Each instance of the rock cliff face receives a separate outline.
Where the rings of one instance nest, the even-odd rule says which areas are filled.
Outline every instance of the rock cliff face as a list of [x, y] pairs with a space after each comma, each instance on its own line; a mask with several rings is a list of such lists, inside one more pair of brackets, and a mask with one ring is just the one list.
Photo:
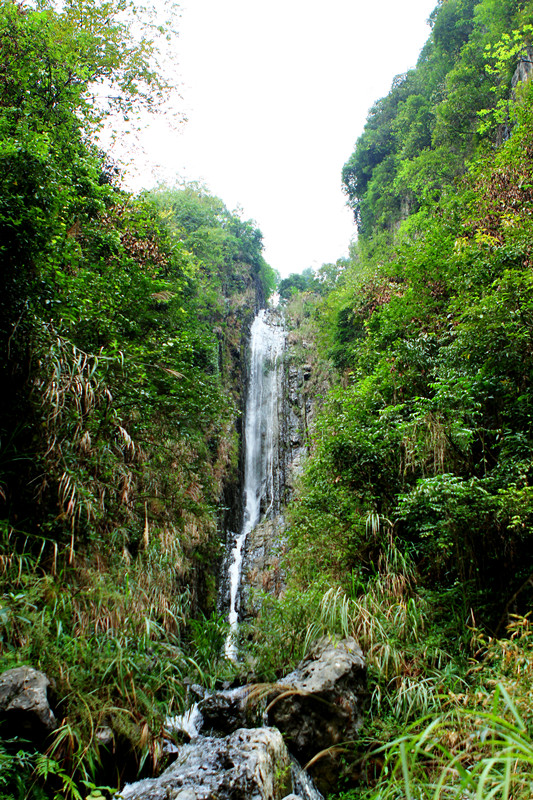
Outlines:
[[286, 366], [284, 377], [280, 453], [280, 470], [284, 489], [282, 501], [286, 502], [291, 499], [294, 487], [294, 481], [301, 471], [302, 461], [307, 451], [306, 438], [313, 411], [313, 401], [306, 389], [312, 374], [312, 363], [297, 363], [293, 350], [292, 338], [288, 336]]
[[244, 435], [243, 424], [246, 411], [246, 389], [249, 379], [249, 352], [251, 328], [255, 316], [260, 309], [266, 306], [267, 302], [261, 282], [256, 278], [251, 288], [227, 301], [228, 335], [225, 342], [220, 342], [219, 355], [219, 372], [226, 377], [226, 387], [229, 394], [233, 399], [238, 413], [232, 422], [237, 440], [241, 442], [238, 461], [225, 470], [220, 505], [219, 525], [221, 530], [235, 532], [241, 528], [243, 512], [242, 501], [242, 489], [244, 482], [244, 449], [241, 444]]
[[527, 45], [521, 57], [513, 75], [511, 84], [513, 91], [515, 90], [520, 83], [529, 80], [533, 72], [533, 48], [531, 45]]
[[288, 331], [285, 350], [280, 413], [278, 459], [277, 469], [279, 490], [270, 516], [264, 519], [247, 537], [242, 578], [242, 616], [254, 615], [259, 611], [260, 593], [267, 592], [279, 597], [285, 587], [285, 576], [282, 564], [286, 546], [284, 510], [286, 504], [292, 497], [295, 485], [307, 453], [307, 438], [315, 410], [314, 392], [312, 379], [314, 368], [314, 346], [296, 330]]

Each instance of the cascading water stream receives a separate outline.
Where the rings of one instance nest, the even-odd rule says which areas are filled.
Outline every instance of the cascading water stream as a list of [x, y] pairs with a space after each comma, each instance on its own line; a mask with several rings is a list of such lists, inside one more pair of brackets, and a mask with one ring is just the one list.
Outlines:
[[[279, 447], [282, 382], [281, 357], [284, 350], [286, 337], [279, 313], [274, 310], [261, 310], [252, 323], [250, 342], [250, 364], [244, 430], [244, 458], [243, 521], [240, 532], [235, 538], [228, 562], [229, 566], [227, 570], [230, 600], [229, 611], [230, 633], [225, 644], [225, 656], [237, 662], [237, 633], [239, 612], [241, 575], [247, 537], [262, 519], [279, 511]], [[167, 720], [167, 728], [186, 734], [192, 741], [204, 743], [207, 753], [216, 739], [203, 733], [202, 702], [209, 698], [216, 704], [215, 697], [222, 698], [221, 713], [228, 701], [249, 691], [250, 687], [245, 686], [213, 693], [196, 691], [204, 698], [182, 715]], [[324, 800], [322, 795], [296, 760], [291, 759], [291, 779], [293, 790], [303, 800]]]
[[261, 519], [271, 511], [276, 497], [276, 476], [279, 434], [279, 406], [281, 394], [281, 357], [285, 344], [285, 332], [275, 311], [261, 309], [255, 318], [251, 328], [250, 351], [250, 368], [246, 407], [244, 447], [245, 456], [243, 501], [244, 505], [243, 523], [232, 550], [228, 574], [230, 595], [229, 612], [230, 633], [225, 644], [226, 657], [236, 661], [237, 654], [236, 639], [239, 611], [239, 593], [244, 549], [247, 537]]

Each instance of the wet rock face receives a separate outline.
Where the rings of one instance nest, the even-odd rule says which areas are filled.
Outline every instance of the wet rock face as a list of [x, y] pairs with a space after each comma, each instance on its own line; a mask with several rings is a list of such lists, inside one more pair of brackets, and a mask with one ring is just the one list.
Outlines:
[[519, 84], [520, 83], [529, 80], [533, 73], [533, 48], [528, 44], [520, 58], [520, 60], [513, 75], [511, 85], [514, 91]]
[[272, 728], [240, 729], [225, 738], [201, 737], [192, 743], [181, 747], [177, 761], [158, 778], [143, 780], [125, 787], [119, 797], [125, 800], [281, 800], [291, 789], [291, 767], [288, 752], [279, 731]]
[[286, 588], [286, 577], [283, 565], [283, 556], [285, 552], [285, 527], [282, 515], [264, 520], [251, 531], [247, 538], [245, 560], [242, 577], [241, 594], [241, 603], [244, 617], [248, 615], [254, 616], [258, 614], [262, 606], [261, 595], [265, 592], [278, 598]]
[[312, 412], [312, 400], [305, 390], [306, 385], [310, 378], [312, 369], [310, 364], [303, 364], [299, 365], [289, 364], [285, 373], [282, 415], [282, 441], [280, 470], [283, 476], [283, 498], [286, 503], [291, 498], [295, 479], [302, 471], [302, 460], [307, 452], [306, 437]]
[[202, 726], [202, 731], [214, 731], [218, 733], [228, 734], [240, 728], [249, 728], [262, 725], [260, 712], [254, 703], [249, 701], [252, 687], [244, 686], [228, 690], [222, 690], [206, 696], [197, 705], [203, 721]]
[[57, 727], [57, 722], [48, 702], [48, 689], [50, 682], [46, 675], [28, 666], [23, 666], [6, 671], [0, 675], [0, 722], [4, 722], [10, 736], [24, 736], [34, 741], [39, 741], [43, 739]]
[[307, 434], [310, 420], [313, 414], [313, 405], [311, 397], [306, 390], [313, 367], [308, 363], [298, 364], [288, 363], [284, 371], [282, 384], [280, 414], [280, 437], [278, 451], [277, 473], [279, 477], [279, 485], [275, 496], [271, 515], [254, 528], [247, 537], [241, 586], [241, 598], [242, 616], [256, 615], [261, 608], [260, 595], [265, 592], [276, 597], [283, 593], [286, 585], [282, 562], [285, 549], [285, 525], [283, 515], [284, 504], [292, 497], [295, 480], [302, 470], [303, 460], [307, 452]]

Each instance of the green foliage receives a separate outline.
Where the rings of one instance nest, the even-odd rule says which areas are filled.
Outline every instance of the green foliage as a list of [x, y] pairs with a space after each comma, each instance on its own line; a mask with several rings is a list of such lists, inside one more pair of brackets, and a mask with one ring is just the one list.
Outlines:
[[321, 601], [323, 593], [316, 587], [312, 587], [308, 592], [295, 591], [287, 593], [280, 601], [266, 595], [263, 599], [260, 615], [249, 632], [244, 628], [242, 635], [253, 637], [250, 649], [253, 659], [254, 675], [261, 681], [270, 681], [275, 680], [292, 669], [306, 654], [317, 634], [326, 632], [335, 633], [338, 629], [336, 625], [324, 625], [321, 612]]
[[[515, 618], [509, 628], [509, 639], [485, 641], [486, 649], [480, 661], [475, 661], [470, 674], [472, 688], [465, 692], [449, 692], [443, 709], [437, 714], [433, 713], [419, 719], [387, 746], [374, 751], [370, 756], [381, 761], [380, 779], [371, 789], [355, 794], [343, 794], [339, 797], [363, 797], [367, 800], [384, 800], [388, 798], [411, 797], [437, 799], [457, 796], [476, 797], [528, 798], [531, 792], [532, 748], [530, 729], [530, 710], [519, 685], [530, 671], [531, 633], [528, 618]], [[491, 678], [491, 671], [497, 661], [502, 668], [496, 680]]]
[[[0, 185], [0, 234], [2, 258], [2, 294], [3, 346], [12, 326], [23, 313], [29, 297], [51, 304], [51, 298], [41, 296], [37, 269], [55, 262], [58, 247], [66, 254], [77, 250], [70, 237], [76, 228], [103, 211], [110, 192], [103, 170], [102, 158], [85, 142], [84, 134], [93, 129], [110, 110], [131, 113], [135, 108], [156, 106], [171, 87], [154, 66], [154, 41], [141, 32], [145, 25], [126, 22], [128, 9], [132, 21], [134, 8], [121, 0], [117, 3], [68, 3], [57, 11], [51, 4], [39, 3], [37, 9], [6, 2], [0, 5], [0, 57], [3, 65], [0, 83], [0, 162], [2, 167]], [[95, 95], [114, 98], [109, 108], [96, 104]]]
[[[518, 86], [511, 97], [510, 84], [529, 37], [530, 5], [512, 2], [500, 3], [441, 3], [435, 11], [433, 32], [415, 70], [395, 81], [391, 93], [372, 109], [364, 132], [344, 171], [347, 192], [361, 230], [339, 280], [315, 304], [313, 314], [321, 356], [331, 361], [337, 371], [312, 431], [310, 454], [288, 515], [290, 546], [288, 570], [294, 585], [309, 593], [327, 581], [347, 594], [351, 624], [368, 657], [371, 693], [369, 717], [351, 755], [360, 784], [341, 797], [528, 797], [531, 792], [530, 733], [531, 707], [518, 676], [530, 661], [524, 622], [508, 630], [512, 640], [481, 640], [471, 624], [496, 637], [503, 634], [514, 614], [526, 613], [531, 606], [531, 527], [533, 523], [531, 485], [531, 238], [533, 126], [530, 81]], [[480, 661], [469, 671], [466, 663], [472, 647]], [[491, 124], [480, 130], [478, 110]]]
[[[157, 51], [168, 30], [158, 6], [156, 17], [121, 0], [115, 3], [22, 6], [0, 3], [0, 243], [1, 253], [0, 332], [2, 391], [0, 402], [0, 651], [5, 668], [26, 662], [46, 672], [55, 685], [55, 708], [60, 724], [43, 756], [16, 742], [5, 751], [11, 791], [23, 797], [31, 774], [34, 796], [98, 797], [98, 783], [111, 774], [113, 783], [157, 770], [163, 761], [164, 721], [168, 713], [182, 710], [184, 680], [189, 674], [209, 685], [227, 666], [219, 653], [225, 626], [209, 617], [215, 602], [214, 568], [220, 548], [221, 497], [238, 481], [239, 440], [235, 429], [241, 403], [241, 349], [254, 310], [274, 288], [277, 276], [263, 260], [261, 231], [199, 186], [186, 186], [132, 198], [114, 186], [115, 169], [91, 143], [91, 136], [110, 111], [130, 116], [158, 105], [171, 87], [157, 67]], [[98, 734], [110, 730], [115, 750], [123, 754], [118, 769]]]
[[[316, 426], [314, 451], [303, 477], [301, 495], [292, 512], [294, 557], [307, 581], [312, 578], [313, 563], [323, 563], [337, 578], [359, 563], [372, 563], [374, 546], [363, 521], [370, 512], [390, 518], [404, 549], [414, 554], [424, 582], [462, 593], [461, 604], [473, 607], [486, 624], [498, 624], [510, 582], [521, 587], [531, 570], [527, 532], [531, 523], [529, 494], [530, 422], [530, 254], [531, 119], [525, 98], [516, 104], [522, 124], [491, 160], [479, 156], [458, 192], [441, 197], [438, 207], [428, 198], [426, 206], [404, 224], [392, 247], [385, 238], [379, 246], [359, 245], [339, 284], [315, 311], [325, 349], [344, 377], [332, 390]], [[521, 609], [527, 606], [528, 590], [521, 590]], [[513, 497], [524, 499], [520, 512]], [[503, 548], [506, 554], [505, 567], [500, 556]]]
[[[530, 773], [529, 628], [517, 622], [506, 643], [464, 628], [467, 619], [498, 635], [531, 601], [532, 454], [532, 345], [533, 123], [530, 85], [509, 94], [510, 82], [531, 35], [530, 2], [447, 0], [432, 15], [432, 33], [415, 70], [396, 78], [390, 94], [377, 102], [342, 176], [362, 234], [346, 259], [280, 281], [296, 344], [293, 357], [313, 364], [304, 399], [333, 383], [310, 435], [311, 451], [288, 515], [291, 584], [282, 600], [265, 599], [258, 622], [242, 635], [250, 642], [255, 676], [270, 681], [294, 665], [322, 633], [358, 636], [368, 657], [371, 694], [369, 719], [353, 758], [379, 741], [393, 745], [368, 757], [368, 782], [382, 774], [373, 796], [526, 796]], [[59, 727], [44, 757], [22, 742], [3, 742], [0, 792], [23, 798], [30, 780], [35, 800], [50, 794], [97, 797], [109, 754], [96, 732], [108, 727], [116, 744], [131, 751], [122, 778], [161, 765], [165, 716], [181, 709], [188, 676], [210, 687], [233, 672], [221, 655], [227, 626], [213, 611], [222, 497], [239, 482], [238, 421], [242, 342], [255, 308], [276, 286], [277, 276], [263, 259], [261, 231], [199, 185], [166, 188], [132, 199], [113, 186], [113, 170], [89, 139], [110, 108], [96, 101], [106, 86], [125, 115], [160, 100], [167, 84], [154, 67], [155, 42], [139, 33], [125, 3], [22, 7], [5, 2], [0, 7], [0, 199], [2, 395], [0, 399], [0, 649], [6, 666], [31, 662], [55, 679]], [[467, 671], [470, 644], [483, 649], [484, 659]], [[311, 345], [317, 338], [324, 361], [320, 364]]]
[[318, 283], [313, 272], [312, 268], [308, 268], [301, 273], [294, 273], [285, 278], [280, 281], [278, 288], [281, 300], [288, 300], [296, 293], [316, 290], [318, 287]]
[[490, 61], [486, 66], [486, 71], [497, 78], [498, 83], [490, 88], [498, 97], [495, 107], [488, 109], [483, 109], [478, 112], [481, 120], [478, 131], [483, 134], [491, 130], [495, 125], [504, 125], [509, 123], [510, 106], [508, 94], [513, 72], [517, 63], [528, 62], [528, 48], [533, 30], [533, 26], [526, 24], [519, 29], [503, 33], [501, 38], [494, 46], [486, 45], [485, 54]]
[[42, 800], [49, 796], [41, 787], [37, 785], [34, 776], [37, 763], [46, 758], [33, 749], [29, 743], [11, 740], [0, 742], [0, 799], [5, 800], [25, 800], [29, 797], [33, 800]]
[[529, 60], [524, 51], [530, 36], [530, 4], [510, 2], [495, 3], [470, 0], [449, 0], [438, 5], [431, 18], [432, 31], [415, 69], [394, 79], [390, 93], [375, 104], [369, 114], [365, 128], [343, 170], [344, 187], [362, 237], [369, 238], [384, 230], [394, 231], [405, 218], [419, 209], [424, 202], [438, 200], [449, 185], [464, 172], [467, 160], [489, 140], [502, 141], [514, 119], [509, 96], [513, 72], [521, 59]]
[[232, 671], [223, 655], [225, 642], [229, 633], [229, 623], [224, 617], [213, 612], [209, 618], [203, 614], [188, 621], [188, 635], [192, 652], [190, 659], [192, 664], [197, 671], [199, 680], [208, 688], [214, 688], [216, 681], [222, 676]]
[[[3, 113], [3, 134], [11, 125], [10, 133], [47, 132], [49, 137], [63, 138], [65, 125], [77, 131], [76, 119], [91, 127], [100, 122], [104, 114], [118, 111], [128, 115], [140, 107], [155, 108], [172, 87], [154, 64], [158, 43], [154, 37], [167, 34], [168, 23], [160, 25], [159, 31], [152, 27], [147, 8], [137, 17], [140, 8], [126, 0], [114, 2], [87, 3], [77, 2], [57, 7], [51, 2], [39, 2], [36, 7], [14, 5], [8, 2], [2, 3], [2, 53], [5, 69], [2, 88], [6, 101]], [[49, 123], [56, 123], [55, 133]], [[106, 95], [98, 90], [105, 86]]]
[[197, 184], [190, 184], [180, 188], [162, 189], [150, 195], [150, 202], [160, 210], [170, 235], [181, 242], [185, 250], [193, 254], [204, 277], [203, 290], [212, 293], [216, 288], [227, 297], [245, 290], [251, 274], [258, 282], [265, 300], [272, 293], [277, 282], [276, 273], [266, 263], [262, 255], [263, 245], [261, 232], [251, 220], [243, 220], [238, 212], [229, 212], [221, 200], [208, 194], [205, 188]]

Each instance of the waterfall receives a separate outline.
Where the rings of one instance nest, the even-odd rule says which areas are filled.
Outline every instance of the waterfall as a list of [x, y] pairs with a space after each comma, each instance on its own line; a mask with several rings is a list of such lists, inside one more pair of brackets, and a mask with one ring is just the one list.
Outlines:
[[[225, 656], [237, 662], [237, 635], [240, 600], [241, 576], [247, 537], [261, 520], [280, 512], [280, 442], [282, 402], [282, 358], [286, 337], [279, 312], [264, 309], [257, 314], [251, 327], [249, 371], [243, 432], [244, 475], [242, 496], [243, 508], [242, 527], [228, 547], [225, 574], [224, 596], [229, 586], [229, 612], [230, 632], [225, 644]], [[231, 781], [247, 779], [246, 790], [251, 786], [247, 760], [252, 752], [254, 780], [263, 787], [275, 783], [281, 768], [284, 772], [288, 765], [283, 759], [273, 764], [268, 762], [275, 747], [269, 743], [264, 756], [245, 743], [245, 736], [268, 737], [280, 735], [265, 715], [260, 719], [263, 709], [248, 701], [255, 687], [250, 685], [212, 691], [192, 686], [192, 692], [202, 698], [181, 715], [166, 720], [167, 729], [188, 737], [192, 743], [177, 747], [169, 743], [167, 753], [179, 752], [179, 760], [161, 778], [168, 781], [161, 790], [167, 796], [174, 778], [178, 787], [182, 787], [185, 780], [192, 781], [194, 788], [185, 792], [191, 798], [200, 796], [196, 790], [197, 776], [203, 781], [213, 780], [209, 786], [219, 787], [208, 796], [229, 797], [227, 764], [231, 770]], [[302, 800], [324, 800], [322, 795], [296, 760], [290, 757], [290, 774], [292, 790]], [[155, 779], [149, 779], [145, 786], [151, 790]], [[237, 749], [230, 750], [235, 740]], [[261, 757], [260, 768], [255, 765]], [[165, 779], [172, 772], [173, 778]]]
[[280, 322], [279, 315], [276, 311], [261, 309], [255, 318], [251, 328], [249, 379], [246, 404], [244, 434], [244, 479], [243, 502], [244, 509], [242, 528], [235, 540], [231, 555], [228, 573], [230, 602], [229, 607], [230, 633], [226, 642], [225, 651], [228, 658], [237, 660], [236, 633], [238, 627], [240, 582], [245, 544], [248, 535], [262, 518], [271, 513], [277, 498], [277, 479], [279, 428], [279, 407], [281, 395], [281, 357], [285, 344], [285, 332]]

